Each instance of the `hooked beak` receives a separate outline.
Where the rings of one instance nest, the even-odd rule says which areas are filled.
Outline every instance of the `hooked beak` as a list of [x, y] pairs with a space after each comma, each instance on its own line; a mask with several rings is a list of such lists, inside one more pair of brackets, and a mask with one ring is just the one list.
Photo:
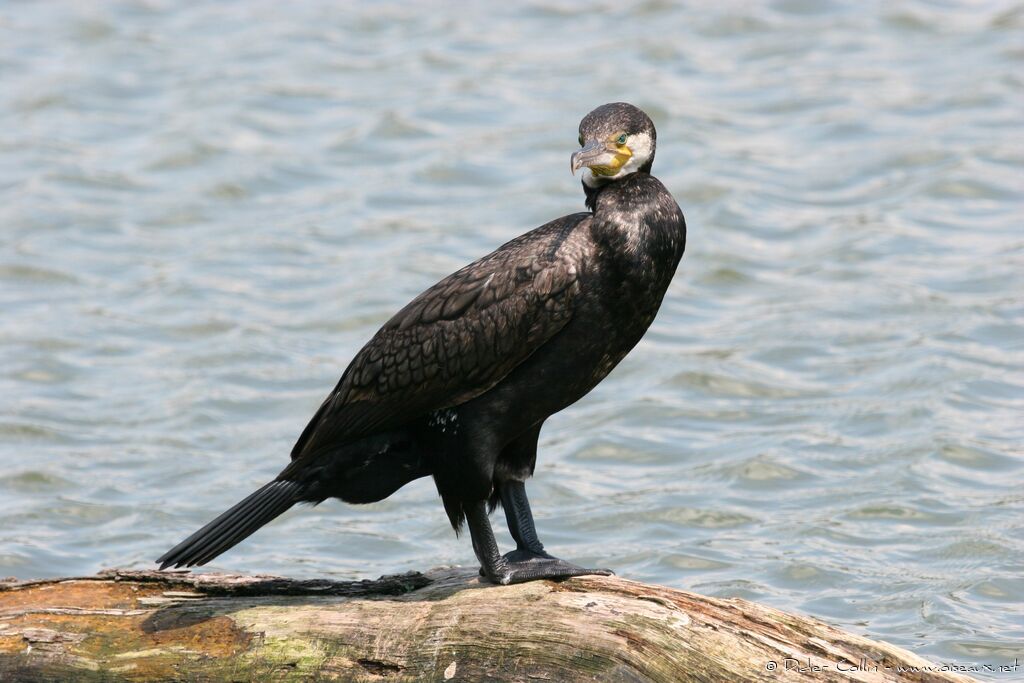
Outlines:
[[570, 167], [573, 174], [579, 169], [583, 167], [606, 166], [610, 165], [613, 161], [615, 157], [615, 152], [608, 149], [603, 143], [596, 140], [590, 140], [583, 147], [572, 154], [570, 162]]

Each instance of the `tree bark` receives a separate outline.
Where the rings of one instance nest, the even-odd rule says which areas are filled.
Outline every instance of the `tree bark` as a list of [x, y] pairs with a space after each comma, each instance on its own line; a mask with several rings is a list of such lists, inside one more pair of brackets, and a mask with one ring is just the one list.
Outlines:
[[442, 569], [359, 582], [303, 581], [275, 577], [110, 570], [93, 577], [0, 583], [0, 681], [467, 681], [585, 681], [726, 682], [774, 680], [853, 681], [970, 681], [897, 647], [854, 635], [819, 621], [738, 599], [718, 599], [615, 577], [582, 577], [561, 582], [541, 581], [503, 588], [480, 583], [475, 570]]

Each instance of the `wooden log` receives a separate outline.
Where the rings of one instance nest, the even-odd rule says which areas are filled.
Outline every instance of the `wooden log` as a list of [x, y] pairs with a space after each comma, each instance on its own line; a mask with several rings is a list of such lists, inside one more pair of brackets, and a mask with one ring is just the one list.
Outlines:
[[561, 582], [541, 581], [503, 588], [481, 583], [474, 569], [442, 569], [359, 582], [303, 581], [275, 577], [110, 570], [93, 577], [0, 583], [0, 680], [5, 681], [481, 681], [585, 681], [726, 682], [776, 680], [849, 681], [970, 681], [897, 647], [851, 634], [817, 620], [738, 599], [718, 599], [615, 577], [582, 577]]

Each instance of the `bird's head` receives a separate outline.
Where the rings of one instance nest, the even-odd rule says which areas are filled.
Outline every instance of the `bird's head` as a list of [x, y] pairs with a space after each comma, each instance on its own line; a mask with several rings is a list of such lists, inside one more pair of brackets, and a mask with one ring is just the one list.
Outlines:
[[656, 133], [653, 123], [647, 114], [638, 108], [627, 103], [609, 103], [596, 108], [583, 118], [579, 127], [579, 143], [581, 147], [571, 156], [571, 169], [573, 173], [583, 167], [583, 183], [589, 187], [595, 188], [608, 182], [623, 178], [637, 171], [649, 173], [654, 159], [656, 144]]

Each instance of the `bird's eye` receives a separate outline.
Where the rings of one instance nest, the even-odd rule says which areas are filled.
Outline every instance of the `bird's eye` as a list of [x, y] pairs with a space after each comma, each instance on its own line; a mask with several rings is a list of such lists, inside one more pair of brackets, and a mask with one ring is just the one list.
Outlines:
[[584, 144], [584, 138], [582, 134], [581, 134], [578, 139], [580, 146], [583, 146]]
[[620, 145], [624, 145], [627, 139], [627, 135], [624, 133], [617, 138], [617, 143]]

